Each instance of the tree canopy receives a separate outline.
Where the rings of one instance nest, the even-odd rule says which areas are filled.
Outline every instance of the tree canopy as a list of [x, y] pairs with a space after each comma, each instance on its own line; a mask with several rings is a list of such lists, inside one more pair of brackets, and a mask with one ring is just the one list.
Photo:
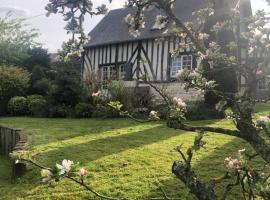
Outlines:
[[36, 30], [34, 29], [29, 28], [25, 23], [23, 19], [15, 19], [8, 13], [5, 18], [0, 18], [0, 64], [15, 65], [22, 65], [24, 61], [28, 58], [29, 58], [28, 49], [29, 49], [39, 44], [34, 40], [37, 38], [38, 34]]

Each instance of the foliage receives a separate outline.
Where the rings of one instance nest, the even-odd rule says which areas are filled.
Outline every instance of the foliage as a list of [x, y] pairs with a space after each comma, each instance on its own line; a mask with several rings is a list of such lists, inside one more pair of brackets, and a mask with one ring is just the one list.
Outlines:
[[80, 68], [78, 68], [78, 66], [71, 62], [59, 62], [54, 65], [55, 71], [54, 78], [53, 82], [55, 86], [54, 85], [53, 90], [51, 94], [51, 100], [59, 104], [63, 104], [67, 106], [75, 106], [79, 101], [81, 97], [82, 87], [81, 83], [81, 79]]
[[45, 75], [43, 71], [39, 65], [35, 65], [32, 70], [31, 73], [31, 79], [32, 83], [36, 83], [35, 82], [40, 80], [45, 77]]
[[61, 12], [67, 24], [65, 28], [68, 34], [72, 34], [72, 39], [63, 45], [64, 52], [66, 52], [64, 58], [69, 54], [76, 54], [80, 55], [83, 51], [83, 45], [87, 43], [90, 39], [84, 32], [83, 27], [83, 23], [85, 18], [84, 14], [90, 14], [91, 16], [96, 15], [105, 14], [107, 11], [106, 6], [103, 4], [99, 6], [94, 11], [91, 0], [78, 0], [70, 2], [69, 0], [57, 0], [49, 2], [45, 8], [47, 12], [47, 16]]
[[39, 95], [30, 95], [32, 96], [27, 96], [27, 103], [29, 112], [31, 116], [35, 116], [39, 117], [46, 116], [47, 112], [47, 102], [45, 98], [43, 96]]
[[31, 29], [27, 27], [27, 26], [22, 19], [12, 19], [10, 13], [8, 13], [6, 17], [2, 18], [0, 18], [0, 65], [14, 65], [21, 66], [24, 64], [25, 60], [29, 58], [30, 54], [29, 56], [28, 49], [38, 44], [35, 41], [35, 39], [38, 35], [35, 29]]
[[81, 118], [90, 118], [92, 116], [94, 108], [93, 105], [86, 103], [81, 103], [83, 102], [79, 103], [75, 106], [74, 111], [75, 109], [75, 116]]
[[96, 107], [93, 112], [92, 117], [101, 118], [117, 118], [119, 117], [119, 113], [112, 108], [107, 106], [105, 106], [101, 104], [97, 104]]
[[8, 105], [8, 109], [9, 113], [10, 113], [15, 116], [26, 115], [28, 111], [27, 102], [26, 98], [21, 96], [16, 96], [12, 98], [9, 101]]
[[92, 71], [88, 70], [85, 70], [84, 73], [84, 85], [85, 89], [89, 95], [90, 94], [91, 94], [96, 91], [100, 88], [101, 88], [101, 77], [99, 72], [98, 71], [90, 70]]
[[34, 69], [32, 68], [37, 66], [37, 65], [43, 70], [44, 70], [48, 69], [50, 62], [50, 57], [47, 49], [45, 49], [41, 47], [33, 47], [29, 49], [28, 48], [27, 54], [28, 52], [29, 57], [24, 61], [23, 66], [27, 68], [30, 72], [31, 71]]
[[133, 95], [132, 95], [130, 90], [125, 86], [124, 81], [111, 81], [108, 86], [108, 91], [110, 99], [110, 100], [114, 101], [118, 101], [123, 103], [127, 108], [131, 108], [132, 107]]
[[22, 69], [18, 68], [14, 66], [0, 66], [0, 100], [1, 104], [0, 113], [5, 113], [7, 107], [7, 103], [11, 97], [20, 95], [24, 94], [29, 85], [30, 78], [30, 74], [26, 71]]
[[225, 116], [223, 111], [219, 111], [214, 108], [213, 107], [206, 104], [202, 101], [190, 101], [187, 105], [187, 111], [186, 115], [185, 115], [188, 120], [204, 120], [215, 119], [224, 118], [224, 116]]
[[51, 105], [49, 108], [49, 117], [56, 118], [64, 118], [70, 116], [71, 108], [63, 104], [61, 105]]
[[42, 95], [45, 96], [49, 96], [52, 92], [54, 90], [55, 84], [54, 86], [53, 81], [47, 78], [43, 78], [39, 80], [38, 80], [34, 83], [33, 84], [31, 87], [31, 93], [36, 94]]

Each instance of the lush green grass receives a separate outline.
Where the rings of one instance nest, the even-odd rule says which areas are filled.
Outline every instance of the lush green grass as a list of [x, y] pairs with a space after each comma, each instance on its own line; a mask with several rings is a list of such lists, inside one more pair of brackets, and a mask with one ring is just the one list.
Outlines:
[[[0, 124], [12, 127], [20, 128], [26, 132], [30, 137], [29, 149], [34, 155], [35, 160], [46, 166], [53, 166], [56, 162], [60, 162], [64, 159], [69, 159], [81, 162], [81, 165], [86, 167], [92, 176], [86, 182], [93, 186], [98, 192], [108, 195], [115, 196], [125, 196], [134, 199], [163, 196], [159, 188], [162, 187], [168, 195], [181, 197], [183, 199], [195, 199], [192, 195], [188, 193], [183, 184], [178, 180], [174, 176], [171, 172], [171, 166], [174, 161], [180, 159], [179, 155], [173, 150], [176, 146], [183, 143], [185, 148], [189, 147], [192, 143], [194, 139], [195, 133], [188, 132], [170, 129], [163, 123], [155, 123], [141, 124], [125, 119], [92, 119], [86, 120], [64, 119], [11, 118], [0, 118]], [[44, 185], [40, 183], [40, 178], [39, 171], [33, 167], [29, 167], [28, 173], [15, 184], [10, 184], [8, 177], [8, 162], [4, 160], [0, 159], [0, 199], [76, 199], [97, 198], [88, 193], [69, 181], [65, 180], [59, 184], [55, 183]], [[225, 170], [224, 163], [224, 157], [235, 155], [239, 149], [245, 148], [251, 151], [251, 147], [242, 140], [220, 134], [208, 133], [205, 138], [209, 143], [205, 150], [198, 152], [194, 158], [194, 169], [200, 173], [206, 180], [223, 174]], [[225, 120], [213, 120], [209, 121], [194, 122], [198, 124], [223, 127], [232, 127], [232, 122]], [[259, 112], [270, 113], [270, 105], [264, 105], [258, 107]], [[239, 190], [235, 189], [230, 199], [241, 199]], [[259, 164], [263, 161], [259, 159], [254, 162]], [[225, 185], [219, 185], [219, 191]]]

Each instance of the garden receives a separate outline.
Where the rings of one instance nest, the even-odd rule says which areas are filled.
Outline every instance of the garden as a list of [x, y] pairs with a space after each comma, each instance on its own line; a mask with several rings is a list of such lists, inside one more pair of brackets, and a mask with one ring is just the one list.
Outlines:
[[[199, 26], [206, 28], [197, 30], [193, 23], [183, 23], [173, 12], [174, 1], [154, 0], [128, 0], [126, 6], [136, 8], [137, 12], [126, 16], [123, 20], [129, 28], [129, 34], [136, 39], [145, 27], [144, 14], [154, 5], [165, 14], [156, 16], [155, 27], [162, 29], [167, 23], [172, 25], [170, 34], [177, 38], [188, 37], [184, 44], [180, 42], [170, 56], [176, 58], [189, 48], [199, 64], [195, 69], [180, 68], [170, 81], [177, 84], [185, 92], [197, 91], [199, 98], [195, 100], [191, 98], [185, 100], [165, 87], [160, 87], [146, 74], [135, 73], [133, 78], [137, 87], [127, 87], [126, 80], [107, 80], [105, 89], [100, 70], [88, 70], [81, 67], [85, 60], [84, 48], [90, 38], [84, 33], [83, 27], [84, 15], [104, 15], [107, 11], [105, 4], [94, 10], [92, 2], [88, 0], [65, 1], [53, 0], [46, 5], [47, 15], [60, 14], [65, 17], [67, 33], [72, 34], [72, 39], [65, 43], [59, 52], [57, 61], [53, 60], [47, 50], [34, 40], [38, 37], [38, 33], [34, 28], [29, 30], [23, 20], [11, 18], [9, 14], [4, 18], [0, 18], [0, 150], [5, 154], [0, 156], [0, 199], [56, 199], [165, 200], [196, 199], [202, 200], [249, 199], [270, 199], [270, 139], [270, 107], [269, 98], [260, 99], [255, 95], [262, 82], [269, 88], [270, 45], [269, 14], [262, 10], [246, 18], [247, 30], [240, 34], [239, 27], [241, 17], [240, 8], [231, 9], [224, 0], [217, 0], [209, 3], [206, 7], [191, 14], [197, 18]], [[244, 63], [239, 53], [246, 47], [246, 59]], [[139, 56], [138, 66], [144, 66], [145, 60]], [[141, 82], [148, 87], [139, 88]]]
[[[21, 128], [30, 135], [29, 148], [36, 161], [46, 166], [51, 166], [65, 158], [78, 162], [88, 170], [89, 176], [86, 180], [97, 192], [111, 196], [121, 196], [133, 199], [144, 199], [158, 197], [162, 197], [162, 190], [172, 197], [178, 197], [189, 199], [195, 198], [171, 172], [170, 163], [179, 159], [179, 155], [175, 150], [176, 146], [183, 143], [185, 150], [194, 142], [195, 133], [167, 128], [163, 122], [154, 122], [143, 124], [127, 119], [52, 119], [17, 117], [0, 118], [1, 125]], [[66, 179], [61, 184], [53, 183], [46, 185], [40, 183], [40, 170], [30, 166], [26, 175], [12, 184], [10, 182], [8, 162], [1, 166], [1, 180], [0, 185], [1, 195], [0, 199], [87, 199], [96, 197]], [[223, 175], [226, 170], [224, 159], [229, 156], [237, 154], [239, 147], [244, 148], [252, 153], [252, 148], [244, 141], [235, 137], [212, 133], [207, 133], [205, 137], [208, 143], [204, 150], [195, 155], [193, 162], [194, 169], [205, 179], [216, 178]], [[214, 127], [232, 127], [232, 120], [217, 120], [197, 121], [191, 122], [197, 125], [209, 124]], [[261, 103], [257, 108], [256, 116], [269, 113], [270, 105]], [[228, 199], [241, 199], [240, 187], [234, 189]], [[263, 159], [257, 158], [251, 162], [258, 166], [263, 163]], [[218, 189], [220, 195], [226, 182], [223, 182]]]

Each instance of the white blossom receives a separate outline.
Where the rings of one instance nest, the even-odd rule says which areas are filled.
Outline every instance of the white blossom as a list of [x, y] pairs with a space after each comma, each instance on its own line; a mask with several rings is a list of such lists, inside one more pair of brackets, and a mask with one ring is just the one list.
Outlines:
[[60, 171], [59, 170], [59, 175], [62, 175], [69, 172], [71, 170], [71, 166], [74, 164], [73, 161], [68, 160], [64, 159], [62, 162], [62, 165], [56, 164], [56, 166]]

